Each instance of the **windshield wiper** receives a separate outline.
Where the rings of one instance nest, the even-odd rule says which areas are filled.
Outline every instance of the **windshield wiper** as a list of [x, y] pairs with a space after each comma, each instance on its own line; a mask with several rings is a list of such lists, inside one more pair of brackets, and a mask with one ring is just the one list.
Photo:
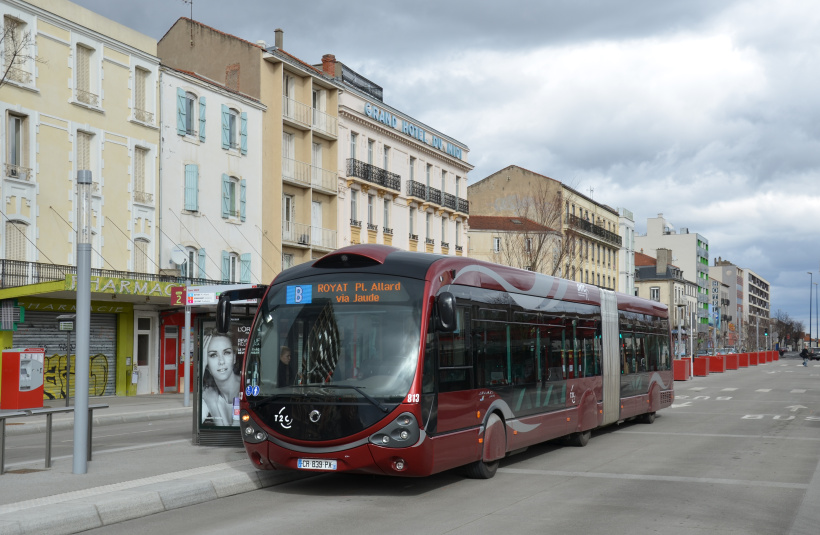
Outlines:
[[376, 399], [370, 395], [365, 392], [362, 388], [352, 385], [342, 385], [334, 384], [330, 385], [324, 386], [324, 388], [333, 388], [352, 389], [363, 396], [369, 402], [381, 410], [386, 413], [391, 409], [383, 405]]

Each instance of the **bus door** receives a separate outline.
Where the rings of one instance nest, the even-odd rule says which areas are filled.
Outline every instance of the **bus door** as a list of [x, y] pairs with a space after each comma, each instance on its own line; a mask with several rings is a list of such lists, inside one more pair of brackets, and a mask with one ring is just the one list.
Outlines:
[[456, 306], [456, 328], [454, 332], [428, 332], [428, 339], [434, 344], [427, 344], [425, 361], [432, 356], [436, 365], [435, 379], [437, 384], [437, 419], [436, 432], [440, 433], [478, 426], [476, 414], [478, 396], [474, 389], [474, 371], [470, 330], [470, 309], [463, 306]]

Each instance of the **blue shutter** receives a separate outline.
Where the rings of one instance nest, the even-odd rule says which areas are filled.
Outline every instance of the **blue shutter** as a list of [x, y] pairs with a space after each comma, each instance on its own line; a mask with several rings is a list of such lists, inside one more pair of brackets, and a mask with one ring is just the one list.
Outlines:
[[222, 218], [228, 218], [230, 215], [230, 179], [227, 174], [223, 174], [222, 177]]
[[241, 143], [240, 148], [243, 155], [247, 154], [247, 112], [242, 112], [240, 116], [240, 137]]
[[187, 164], [185, 167], [185, 185], [184, 206], [185, 210], [198, 211], [198, 166], [195, 164]]
[[223, 104], [222, 107], [221, 117], [222, 129], [222, 149], [230, 149], [230, 119], [229, 108]]
[[177, 131], [179, 135], [186, 135], [186, 92], [181, 88], [177, 88]]
[[240, 217], [241, 221], [245, 221], [246, 217], [246, 180], [241, 178], [240, 183]]
[[226, 251], [223, 250], [221, 253], [222, 263], [222, 281], [226, 282], [230, 282], [230, 254]]
[[204, 142], [206, 138], [206, 133], [205, 129], [206, 125], [206, 99], [204, 96], [199, 98], [199, 137], [201, 142]]
[[245, 253], [240, 256], [240, 283], [251, 283], [251, 253]]
[[206, 273], [206, 253], [205, 249], [200, 248], [197, 252], [198, 256], [198, 272], [199, 278], [203, 278], [203, 279], [207, 278]]

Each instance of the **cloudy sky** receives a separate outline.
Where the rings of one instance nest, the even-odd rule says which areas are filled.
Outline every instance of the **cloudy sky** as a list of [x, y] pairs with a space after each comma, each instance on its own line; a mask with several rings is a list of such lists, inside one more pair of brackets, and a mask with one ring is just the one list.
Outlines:
[[[756, 272], [771, 283], [772, 315], [779, 309], [808, 324], [810, 276], [820, 283], [820, 13], [815, 0], [528, 0], [441, 0], [437, 1], [339, 0], [193, 0], [194, 19], [250, 41], [274, 41], [274, 28], [284, 29], [284, 49], [308, 63], [318, 63], [327, 52], [383, 87], [386, 103], [468, 145], [474, 170], [469, 174], [470, 184], [512, 163], [562, 181], [602, 203], [633, 211], [638, 233], [645, 233], [647, 219], [661, 213], [677, 228], [686, 227], [708, 239], [711, 264], [717, 256]], [[157, 39], [181, 16], [190, 16], [191, 5], [181, 0], [74, 0], [81, 5]], [[813, 303], [812, 333], [817, 333], [817, 309]]]

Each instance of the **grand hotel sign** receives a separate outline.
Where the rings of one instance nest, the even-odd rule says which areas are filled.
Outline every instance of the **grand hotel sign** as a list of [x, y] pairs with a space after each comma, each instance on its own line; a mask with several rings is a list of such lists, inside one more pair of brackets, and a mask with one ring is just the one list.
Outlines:
[[364, 112], [366, 116], [387, 126], [400, 131], [404, 134], [414, 138], [443, 152], [460, 160], [462, 159], [462, 149], [454, 144], [428, 132], [422, 128], [372, 104], [366, 103], [364, 107]]

